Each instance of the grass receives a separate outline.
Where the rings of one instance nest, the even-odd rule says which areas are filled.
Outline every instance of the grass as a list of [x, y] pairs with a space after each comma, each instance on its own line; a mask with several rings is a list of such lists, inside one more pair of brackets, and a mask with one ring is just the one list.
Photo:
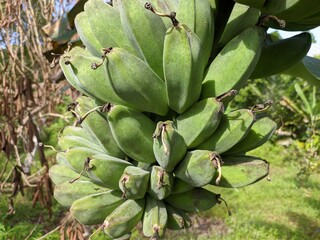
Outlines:
[[[309, 240], [320, 239], [320, 175], [312, 175], [306, 183], [299, 182], [296, 177], [298, 170], [294, 161], [294, 152], [287, 150], [282, 147], [275, 147], [271, 144], [267, 144], [253, 154], [269, 160], [271, 164], [270, 171], [271, 181], [263, 180], [253, 185], [239, 189], [224, 189], [211, 186], [211, 190], [220, 194], [228, 203], [233, 216], [228, 216], [224, 204], [218, 205], [208, 211], [193, 216], [194, 226], [190, 229], [178, 232], [172, 231], [167, 231], [166, 239], [196, 240], [217, 239], [229, 240], [256, 239], [262, 240], [283, 239], [298, 240], [302, 239]], [[2, 217], [0, 224], [0, 239], [24, 239], [30, 234], [29, 239], [36, 239], [59, 225], [63, 210], [56, 202], [54, 206], [54, 216], [51, 220], [46, 216], [46, 212], [38, 204], [35, 208], [31, 208], [27, 197], [19, 197], [16, 202], [16, 214], [10, 217]], [[0, 198], [0, 213], [6, 213], [8, 204], [5, 198]], [[134, 231], [132, 239], [141, 239], [141, 229]], [[59, 235], [56, 231], [46, 239], [59, 239]], [[98, 233], [93, 239], [105, 239], [102, 233]]]

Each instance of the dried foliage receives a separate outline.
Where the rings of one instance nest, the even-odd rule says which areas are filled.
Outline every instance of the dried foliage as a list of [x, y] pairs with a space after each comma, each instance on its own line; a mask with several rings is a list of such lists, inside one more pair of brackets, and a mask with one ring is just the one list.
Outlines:
[[[44, 29], [49, 29], [75, 2], [75, 0], [64, 1], [60, 0], [14, 0], [10, 1], [0, 0], [0, 149], [4, 154], [0, 156], [2, 168], [0, 172], [0, 194], [9, 193], [9, 215], [14, 213], [13, 197], [20, 193], [24, 194], [24, 187], [30, 187], [34, 189], [33, 205], [38, 201], [51, 212], [51, 202], [52, 188], [48, 173], [49, 164], [45, 154], [40, 133], [42, 129], [54, 120], [56, 106], [61, 102], [63, 95], [61, 94], [67, 83], [61, 80], [63, 75], [58, 66], [52, 67], [44, 55], [45, 52], [50, 52], [55, 48], [66, 45], [70, 38], [63, 41], [51, 41]], [[41, 167], [36, 173], [31, 173], [31, 167], [35, 166], [35, 157], [38, 153]], [[47, 24], [48, 28], [41, 29]], [[66, 94], [71, 93], [70, 88]], [[60, 26], [59, 21], [55, 26]]]

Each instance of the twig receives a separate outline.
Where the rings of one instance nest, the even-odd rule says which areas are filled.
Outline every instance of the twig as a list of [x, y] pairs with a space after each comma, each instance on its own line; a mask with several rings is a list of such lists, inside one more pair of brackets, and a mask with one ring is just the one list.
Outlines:
[[63, 224], [60, 225], [46, 234], [41, 237], [36, 239], [36, 240], [40, 240], [44, 239], [48, 236], [61, 228]]
[[38, 220], [35, 226], [31, 231], [28, 236], [23, 240], [26, 240], [30, 238], [30, 237], [36, 229], [38, 226], [40, 222], [40, 220], [42, 216], [41, 215], [38, 219]]

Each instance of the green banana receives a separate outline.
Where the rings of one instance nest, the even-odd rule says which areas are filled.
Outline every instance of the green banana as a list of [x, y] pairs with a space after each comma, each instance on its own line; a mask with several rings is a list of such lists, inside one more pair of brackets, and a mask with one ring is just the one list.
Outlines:
[[179, 209], [188, 212], [198, 212], [205, 211], [213, 207], [217, 203], [219, 203], [220, 195], [212, 192], [203, 188], [193, 188], [193, 189], [187, 192], [182, 193], [168, 196], [166, 199], [164, 199], [166, 203], [177, 209]]
[[[122, 151], [115, 141], [113, 136], [108, 122], [105, 115], [103, 117], [102, 113], [97, 111], [92, 112], [88, 115], [84, 119], [81, 124], [86, 131], [92, 136], [92, 138], [96, 140], [105, 151], [109, 155], [122, 159], [126, 158], [126, 154]], [[75, 110], [81, 115], [79, 116], [84, 116], [88, 112], [98, 107], [94, 100], [84, 96], [82, 96], [77, 98], [78, 105]]]
[[177, 131], [174, 126], [172, 121], [168, 121], [164, 122], [160, 121], [157, 125], [155, 131], [153, 135], [153, 151], [158, 164], [168, 172], [172, 172], [175, 167], [184, 156], [187, 151], [187, 146], [183, 138]]
[[208, 150], [217, 152], [219, 154], [226, 152], [228, 150], [243, 139], [246, 136], [255, 120], [255, 114], [250, 110], [244, 109], [240, 109], [235, 111], [230, 112], [223, 116], [221, 120], [217, 130], [206, 140], [198, 146], [198, 149]]
[[112, 133], [116, 141], [119, 146], [128, 156], [137, 161], [146, 163], [150, 163], [157, 162], [153, 153], [153, 141], [152, 137], [154, 130], [156, 126], [148, 117], [141, 113], [132, 109], [119, 105], [110, 107], [107, 117], [109, 122]]
[[276, 74], [285, 70], [295, 65], [305, 57], [311, 46], [312, 40], [310, 33], [304, 32], [291, 37], [286, 39], [282, 39], [274, 42], [268, 41], [262, 49], [260, 58], [255, 68], [250, 77], [252, 79], [260, 78], [270, 76]]
[[246, 137], [226, 152], [224, 153], [227, 154], [233, 154], [231, 155], [241, 154], [247, 152], [260, 146], [269, 140], [275, 131], [277, 126], [277, 124], [272, 120], [268, 117], [263, 117], [255, 121], [253, 125], [249, 131]]
[[104, 186], [108, 188], [115, 189], [119, 189], [119, 181], [123, 173], [126, 168], [132, 165], [132, 164], [126, 161], [120, 159], [105, 155], [97, 155], [88, 160], [88, 165], [86, 173], [96, 184]]
[[140, 59], [123, 49], [117, 48], [113, 48], [106, 54], [104, 67], [105, 71], [104, 74], [108, 76], [110, 83], [115, 93], [135, 108], [143, 111], [155, 113], [161, 115], [165, 115], [168, 111], [168, 106], [165, 89], [165, 84], [161, 78], [144, 62]]
[[193, 186], [185, 182], [179, 178], [175, 177], [174, 176], [174, 180], [173, 187], [171, 193], [171, 195], [176, 194], [178, 194], [189, 191], [194, 188]]
[[133, 200], [129, 199], [127, 200], [113, 211], [112, 213], [107, 216], [104, 222], [104, 232], [112, 239], [121, 237], [131, 232], [131, 231], [138, 223], [141, 219], [144, 211], [145, 201], [144, 197], [143, 199]]
[[108, 4], [107, 4], [102, 0], [89, 0], [84, 6], [85, 13], [87, 14], [89, 22], [93, 33], [97, 39], [103, 47], [103, 48], [116, 47], [124, 48], [128, 51], [133, 54], [137, 54], [135, 50], [132, 46], [130, 42], [126, 37], [121, 24], [120, 13], [114, 8]]
[[[78, 177], [79, 175], [79, 174], [75, 172], [67, 166], [66, 165], [56, 164], [58, 165], [53, 165], [49, 170], [49, 176], [55, 185], [62, 184], [60, 183], [68, 182]], [[89, 181], [90, 180], [84, 177], [82, 175], [80, 180], [85, 180]]]
[[164, 237], [166, 229], [168, 218], [166, 207], [163, 201], [157, 200], [149, 196], [146, 196], [146, 202], [144, 214], [143, 219], [143, 226], [142, 228], [144, 236], [149, 237], [156, 239], [158, 239]]
[[99, 224], [103, 222], [107, 216], [123, 203], [126, 201], [122, 197], [122, 193], [117, 190], [110, 190], [110, 191], [89, 195], [74, 201], [70, 209], [71, 214], [76, 220], [82, 224], [89, 225]]
[[176, 18], [181, 22], [182, 22], [192, 31], [198, 36], [201, 41], [203, 47], [204, 61], [207, 62], [211, 53], [212, 43], [213, 45], [214, 31], [214, 17], [212, 9], [210, 5], [210, 0], [181, 0], [179, 4], [176, 14]]
[[70, 60], [72, 57], [72, 56], [64, 54], [61, 58], [60, 56], [59, 64], [62, 70], [64, 75], [71, 86], [73, 87], [81, 93], [85, 95], [89, 96], [92, 98], [96, 98], [87, 90], [86, 90], [82, 83], [80, 83], [72, 68]]
[[102, 147], [96, 144], [91, 140], [91, 141], [80, 137], [74, 136], [61, 136], [58, 141], [58, 143], [62, 150], [66, 150], [70, 148], [79, 147], [83, 147], [90, 148], [94, 150], [102, 153], [106, 153]]
[[246, 5], [254, 8], [258, 8], [258, 9], [264, 6], [266, 2], [266, 0], [236, 0], [234, 1], [240, 4]]
[[232, 11], [225, 28], [219, 42], [218, 46], [221, 47], [225, 46], [231, 40], [238, 35], [247, 28], [255, 25], [259, 19], [260, 11], [256, 8], [236, 3], [233, 8]]
[[[94, 156], [102, 153], [92, 149], [84, 147], [75, 147], [67, 150], [65, 156], [66, 159], [70, 165], [72, 169], [73, 170], [78, 173], [83, 172], [85, 163], [86, 162], [89, 157], [90, 160]], [[86, 174], [84, 171], [84, 175], [86, 176]]]
[[92, 140], [87, 134], [86, 130], [81, 127], [71, 126], [67, 126], [63, 128], [61, 132], [62, 136], [68, 136], [79, 137], [87, 140], [92, 141]]
[[170, 108], [179, 113], [183, 112], [194, 103], [198, 100], [201, 92], [201, 84], [205, 62], [203, 58], [202, 59], [203, 47], [201, 41], [196, 34], [189, 29], [186, 25], [180, 24], [175, 17], [175, 13], [173, 12], [168, 15], [158, 14], [151, 5], [149, 5], [149, 10], [159, 15], [171, 18], [173, 26], [168, 29], [165, 36], [163, 55], [163, 62], [165, 81], [167, 91], [168, 103]]
[[312, 25], [310, 24], [314, 25], [316, 24], [320, 25], [320, 11], [317, 11], [317, 12], [311, 15], [310, 15], [303, 19], [298, 21], [299, 23], [304, 24], [308, 24]]
[[84, 12], [80, 12], [82, 13], [77, 14], [75, 18], [75, 26], [81, 40], [91, 54], [97, 57], [101, 57], [101, 50], [103, 47], [93, 32], [89, 23], [88, 20], [87, 14]]
[[144, 0], [129, 1], [127, 0], [118, 0], [118, 4], [122, 26], [127, 37], [131, 42], [132, 45], [142, 60], [145, 60], [148, 64], [161, 79], [164, 79], [163, 72], [162, 56], [163, 54], [163, 43], [166, 31], [165, 25], [163, 23], [160, 17], [146, 10], [144, 6], [147, 2]]
[[176, 118], [175, 122], [177, 127], [177, 131], [183, 136], [185, 142], [189, 148], [194, 148], [200, 144], [212, 134], [217, 128], [224, 111], [224, 107], [221, 100], [226, 96], [235, 94], [234, 90], [229, 92], [225, 94], [221, 97], [213, 98], [208, 98], [196, 103], [183, 113]]
[[[79, 47], [73, 47], [69, 52], [64, 55], [70, 58], [68, 58], [69, 63], [67, 68], [64, 63], [60, 64], [64, 73], [65, 73], [67, 79], [71, 85], [75, 85], [74, 87], [81, 92], [80, 90], [81, 88], [85, 89], [84, 94], [88, 96], [101, 102], [109, 102], [115, 104], [123, 104], [121, 105], [132, 106], [123, 100], [114, 92], [112, 87], [110, 83], [106, 77], [103, 69], [101, 68], [94, 70], [91, 67], [92, 64], [96, 62], [101, 62], [100, 58], [95, 57], [91, 55], [91, 53], [86, 50]], [[74, 77], [77, 79], [70, 79]]]
[[291, 75], [292, 76], [301, 78], [318, 87], [320, 87], [320, 83], [319, 78], [320, 80], [320, 75], [319, 73], [318, 75], [316, 70], [319, 69], [316, 67], [312, 68], [316, 71], [312, 71], [312, 69], [308, 66], [315, 66], [319, 65], [320, 67], [320, 60], [312, 57], [306, 56], [304, 59], [297, 64], [290, 68], [284, 71], [283, 74]]
[[[183, 160], [179, 164], [176, 168], [174, 172], [175, 176], [180, 179], [194, 187], [201, 187], [210, 183], [218, 169], [221, 175], [220, 156], [214, 152], [209, 151], [205, 150], [193, 150], [195, 151], [188, 152]], [[218, 183], [221, 177], [220, 175], [219, 175], [216, 180]]]
[[257, 157], [249, 156], [225, 156], [223, 159], [224, 165], [223, 163], [222, 170], [223, 172], [221, 180], [218, 185], [214, 180], [209, 184], [215, 185], [220, 187], [231, 188], [237, 188], [244, 187], [257, 182], [266, 177], [269, 173], [269, 163], [266, 161]]
[[267, 27], [268, 27], [285, 31], [308, 31], [312, 29], [316, 28], [320, 25], [315, 23], [313, 24], [304, 24], [301, 22], [285, 22], [285, 26], [281, 25], [279, 25], [278, 21], [269, 21], [263, 24]]
[[181, 210], [177, 209], [174, 208], [169, 205], [166, 205], [167, 213], [168, 214], [167, 229], [174, 230], [178, 230], [190, 228], [192, 225], [192, 221], [186, 213]]
[[74, 201], [83, 197], [93, 194], [107, 191], [108, 189], [107, 188], [103, 188], [89, 181], [81, 180], [72, 183], [66, 182], [56, 185], [54, 189], [54, 196], [57, 201], [63, 206], [66, 207], [70, 207]]
[[202, 90], [201, 99], [218, 96], [232, 89], [238, 90], [244, 85], [254, 69], [259, 59], [263, 40], [265, 35], [263, 29], [259, 27], [249, 27], [229, 42], [222, 50], [210, 65], [202, 84]]
[[132, 199], [140, 199], [144, 197], [147, 191], [150, 176], [150, 172], [144, 170], [140, 168], [133, 166], [129, 166], [124, 169], [124, 170], [122, 175], [118, 182], [119, 187], [123, 193], [123, 197], [125, 198]]
[[66, 153], [64, 152], [58, 152], [56, 156], [56, 160], [59, 165], [66, 166], [72, 169], [72, 167], [66, 158], [65, 154], [66, 156]]
[[148, 189], [148, 192], [154, 199], [161, 200], [170, 195], [173, 185], [173, 177], [172, 173], [169, 173], [165, 171], [162, 167], [154, 165], [151, 170], [150, 177], [150, 181]]
[[260, 9], [263, 15], [274, 15], [281, 19], [285, 20], [287, 22], [296, 22], [319, 11], [320, 6], [320, 2], [315, 0], [288, 0], [284, 1], [274, 0], [267, 0], [263, 7]]

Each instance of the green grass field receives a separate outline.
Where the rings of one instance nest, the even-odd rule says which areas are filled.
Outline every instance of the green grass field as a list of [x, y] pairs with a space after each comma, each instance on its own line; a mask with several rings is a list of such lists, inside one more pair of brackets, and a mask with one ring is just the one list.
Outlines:
[[[239, 189], [224, 189], [216, 187], [210, 187], [212, 191], [220, 194], [228, 203], [233, 216], [228, 216], [226, 207], [223, 203], [216, 206], [211, 210], [192, 217], [194, 222], [193, 228], [179, 232], [167, 231], [166, 239], [196, 239], [200, 240], [209, 239], [241, 240], [246, 239], [273, 240], [271, 239], [309, 240], [320, 239], [320, 175], [312, 175], [307, 182], [303, 183], [297, 181], [298, 168], [296, 166], [293, 152], [288, 151], [281, 147], [274, 147], [270, 144], [266, 144], [263, 148], [254, 154], [270, 161], [270, 175], [271, 181], [263, 180], [253, 185]], [[16, 206], [16, 214], [9, 217], [2, 217], [0, 225], [0, 239], [36, 239], [59, 225], [59, 219], [63, 216], [62, 209], [56, 202], [54, 206], [54, 217], [49, 219], [45, 210], [38, 206], [31, 208], [29, 201], [19, 196]], [[0, 211], [2, 216], [7, 210], [8, 203], [3, 196], [0, 200]], [[47, 239], [59, 239], [59, 231], [49, 235]], [[142, 239], [138, 229], [134, 233], [131, 239]], [[93, 239], [105, 239], [101, 233], [96, 235]]]

